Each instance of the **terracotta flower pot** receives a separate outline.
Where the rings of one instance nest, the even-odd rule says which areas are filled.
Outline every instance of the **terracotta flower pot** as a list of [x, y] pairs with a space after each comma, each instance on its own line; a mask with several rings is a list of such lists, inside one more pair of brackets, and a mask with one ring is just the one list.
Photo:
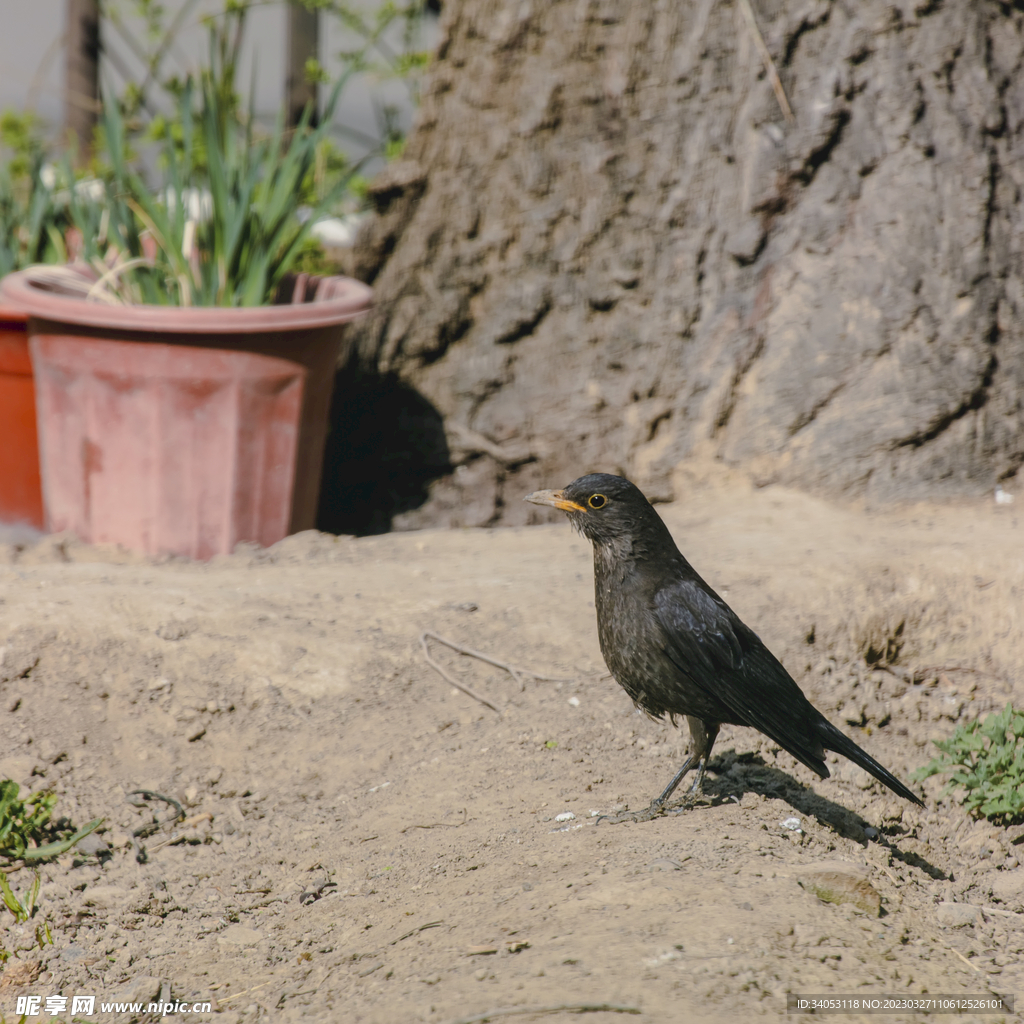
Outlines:
[[41, 529], [44, 524], [33, 378], [26, 325], [27, 315], [22, 311], [0, 305], [0, 524], [25, 524]]
[[0, 282], [2, 300], [26, 311], [35, 378], [46, 529], [71, 531], [88, 542], [116, 543], [151, 554], [171, 553], [203, 559], [231, 551], [240, 540], [270, 545], [288, 534], [314, 526], [329, 405], [345, 324], [369, 308], [371, 289], [351, 279], [341, 278], [295, 279], [288, 304], [242, 309], [107, 305], [53, 292], [19, 271]]

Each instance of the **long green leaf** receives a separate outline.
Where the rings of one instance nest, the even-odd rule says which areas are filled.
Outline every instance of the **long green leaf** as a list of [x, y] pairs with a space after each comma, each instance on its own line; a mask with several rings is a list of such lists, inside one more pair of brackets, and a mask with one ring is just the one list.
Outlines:
[[61, 855], [69, 850], [81, 840], [96, 830], [104, 822], [102, 817], [94, 820], [76, 832], [69, 838], [34, 848], [27, 848], [22, 856], [26, 863], [47, 859]]

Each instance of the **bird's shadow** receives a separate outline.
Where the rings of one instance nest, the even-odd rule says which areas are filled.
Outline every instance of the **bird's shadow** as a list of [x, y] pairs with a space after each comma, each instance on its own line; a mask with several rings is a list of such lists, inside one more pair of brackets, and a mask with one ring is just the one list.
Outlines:
[[[737, 753], [730, 749], [712, 758], [708, 764], [708, 770], [718, 776], [713, 780], [705, 779], [704, 792], [715, 806], [738, 799], [748, 792], [785, 801], [798, 813], [830, 827], [838, 834], [866, 848], [871, 841], [887, 849], [896, 860], [922, 871], [937, 880], [951, 880], [952, 876], [916, 853], [900, 849], [896, 843], [898, 836], [889, 837], [880, 831], [872, 841], [866, 833], [869, 823], [857, 813], [820, 795], [785, 772], [770, 766], [758, 755], [753, 753]], [[738, 765], [740, 770], [732, 770]]]

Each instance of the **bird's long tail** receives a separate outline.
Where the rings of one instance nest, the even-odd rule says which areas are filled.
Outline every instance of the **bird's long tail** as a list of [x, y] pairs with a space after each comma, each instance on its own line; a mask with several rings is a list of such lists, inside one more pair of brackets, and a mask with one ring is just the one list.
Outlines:
[[822, 717], [817, 726], [818, 736], [822, 745], [826, 748], [844, 756], [865, 770], [899, 796], [920, 806], [924, 806], [923, 801], [851, 739]]

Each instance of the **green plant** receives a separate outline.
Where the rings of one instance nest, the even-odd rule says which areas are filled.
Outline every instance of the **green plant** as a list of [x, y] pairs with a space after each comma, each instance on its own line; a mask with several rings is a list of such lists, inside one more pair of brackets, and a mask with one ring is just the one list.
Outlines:
[[32, 113], [19, 113], [6, 109], [0, 117], [0, 142], [11, 155], [6, 168], [15, 179], [24, 179], [29, 177], [44, 149], [37, 119]]
[[11, 156], [0, 166], [0, 276], [34, 263], [64, 261], [63, 233], [67, 226], [67, 211], [55, 200], [54, 189], [43, 181], [45, 151], [33, 115], [5, 111], [0, 117], [0, 143]]
[[[310, 129], [308, 111], [286, 145], [282, 120], [270, 139], [254, 138], [252, 114], [241, 130], [220, 106], [224, 99], [214, 87], [214, 76], [204, 76], [198, 126], [206, 149], [207, 174], [188, 178], [169, 150], [165, 203], [135, 186], [139, 216], [153, 234], [174, 271], [182, 304], [250, 306], [268, 302], [300, 253], [314, 220], [333, 204], [348, 183], [345, 177], [315, 203], [303, 223], [297, 217], [303, 197], [302, 184], [315, 167], [317, 153], [344, 80], [336, 85], [320, 128]], [[210, 193], [210, 216], [193, 218], [185, 208], [197, 188]], [[186, 108], [191, 100], [189, 88], [182, 94], [182, 119], [186, 155], [194, 139], [194, 128]]]
[[17, 897], [9, 883], [6, 873], [0, 871], [0, 896], [19, 924], [30, 919], [33, 915], [40, 887], [40, 879], [38, 873], [35, 874], [33, 882], [30, 886], [24, 903]]
[[297, 274], [302, 272], [323, 276], [339, 273], [338, 265], [329, 258], [322, 244], [317, 238], [307, 236], [300, 249], [292, 266], [292, 271]]
[[[398, 122], [398, 108], [381, 100], [372, 83], [388, 80], [402, 83], [412, 104], [418, 104], [421, 78], [432, 57], [424, 47], [430, 0], [362, 0], [300, 0], [305, 6], [335, 20], [353, 44], [338, 54], [347, 75], [360, 74], [369, 82], [378, 124], [377, 135], [371, 135], [337, 120], [333, 128], [367, 151], [367, 156], [394, 159], [405, 139]], [[192, 16], [198, 0], [183, 0], [172, 19], [165, 5], [149, 0], [104, 0], [104, 16], [137, 59], [141, 60], [147, 70], [142, 81], [128, 83], [122, 96], [122, 106], [141, 142], [163, 141], [170, 135], [182, 147], [181, 126], [175, 113], [161, 109], [168, 97], [175, 105], [186, 83], [179, 75], [165, 70], [177, 37]], [[224, 0], [221, 12], [200, 18], [215, 35], [220, 72], [217, 83], [221, 108], [242, 122], [244, 111], [235, 82], [247, 14], [257, 0]], [[331, 75], [314, 57], [305, 64], [305, 76], [310, 83], [327, 84]], [[132, 9], [144, 26], [144, 33], [136, 33], [125, 18], [125, 9]], [[201, 140], [192, 150], [192, 158], [201, 164], [206, 156]], [[347, 161], [328, 169], [334, 173], [347, 170]]]
[[[211, 28], [209, 61], [196, 83], [188, 78], [179, 93], [173, 131], [163, 133], [163, 187], [152, 191], [132, 165], [127, 124], [117, 101], [105, 103], [102, 134], [108, 166], [107, 197], [102, 209], [71, 191], [71, 216], [83, 239], [83, 256], [100, 278], [91, 291], [93, 298], [137, 303], [215, 306], [255, 306], [271, 301], [282, 278], [309, 249], [307, 241], [312, 223], [335, 203], [358, 167], [337, 179], [329, 189], [317, 188], [317, 164], [331, 159], [326, 136], [332, 112], [348, 76], [336, 82], [319, 127], [311, 127], [309, 110], [288, 138], [281, 118], [272, 137], [257, 137], [252, 110], [244, 120], [238, 118], [233, 90], [225, 84], [235, 74], [223, 65], [235, 59], [218, 31]], [[312, 200], [303, 220], [298, 216], [304, 200]]]
[[330, 13], [359, 41], [358, 45], [339, 54], [347, 64], [355, 64], [381, 78], [399, 79], [404, 83], [413, 102], [417, 101], [421, 74], [430, 63], [430, 53], [420, 47], [428, 4], [425, 0], [386, 0], [382, 3], [368, 5], [355, 3], [350, 0], [300, 0], [306, 7]]
[[914, 773], [915, 780], [921, 780], [937, 774], [947, 774], [951, 777], [945, 791], [949, 795], [957, 786], [964, 789], [963, 804], [975, 817], [985, 817], [1004, 824], [1011, 824], [1024, 818], [1024, 715], [1009, 704], [1002, 711], [988, 715], [985, 719], [959, 725], [948, 740], [934, 741], [941, 754]]
[[[69, 836], [60, 836], [72, 830], [66, 828], [59, 828], [51, 824], [51, 817], [57, 798], [53, 793], [36, 793], [26, 801], [19, 799], [19, 785], [8, 778], [0, 782], [0, 856], [32, 862], [53, 858], [66, 852], [102, 824], [103, 818], [94, 820]], [[0, 875], [6, 882], [6, 875], [0, 871]]]

